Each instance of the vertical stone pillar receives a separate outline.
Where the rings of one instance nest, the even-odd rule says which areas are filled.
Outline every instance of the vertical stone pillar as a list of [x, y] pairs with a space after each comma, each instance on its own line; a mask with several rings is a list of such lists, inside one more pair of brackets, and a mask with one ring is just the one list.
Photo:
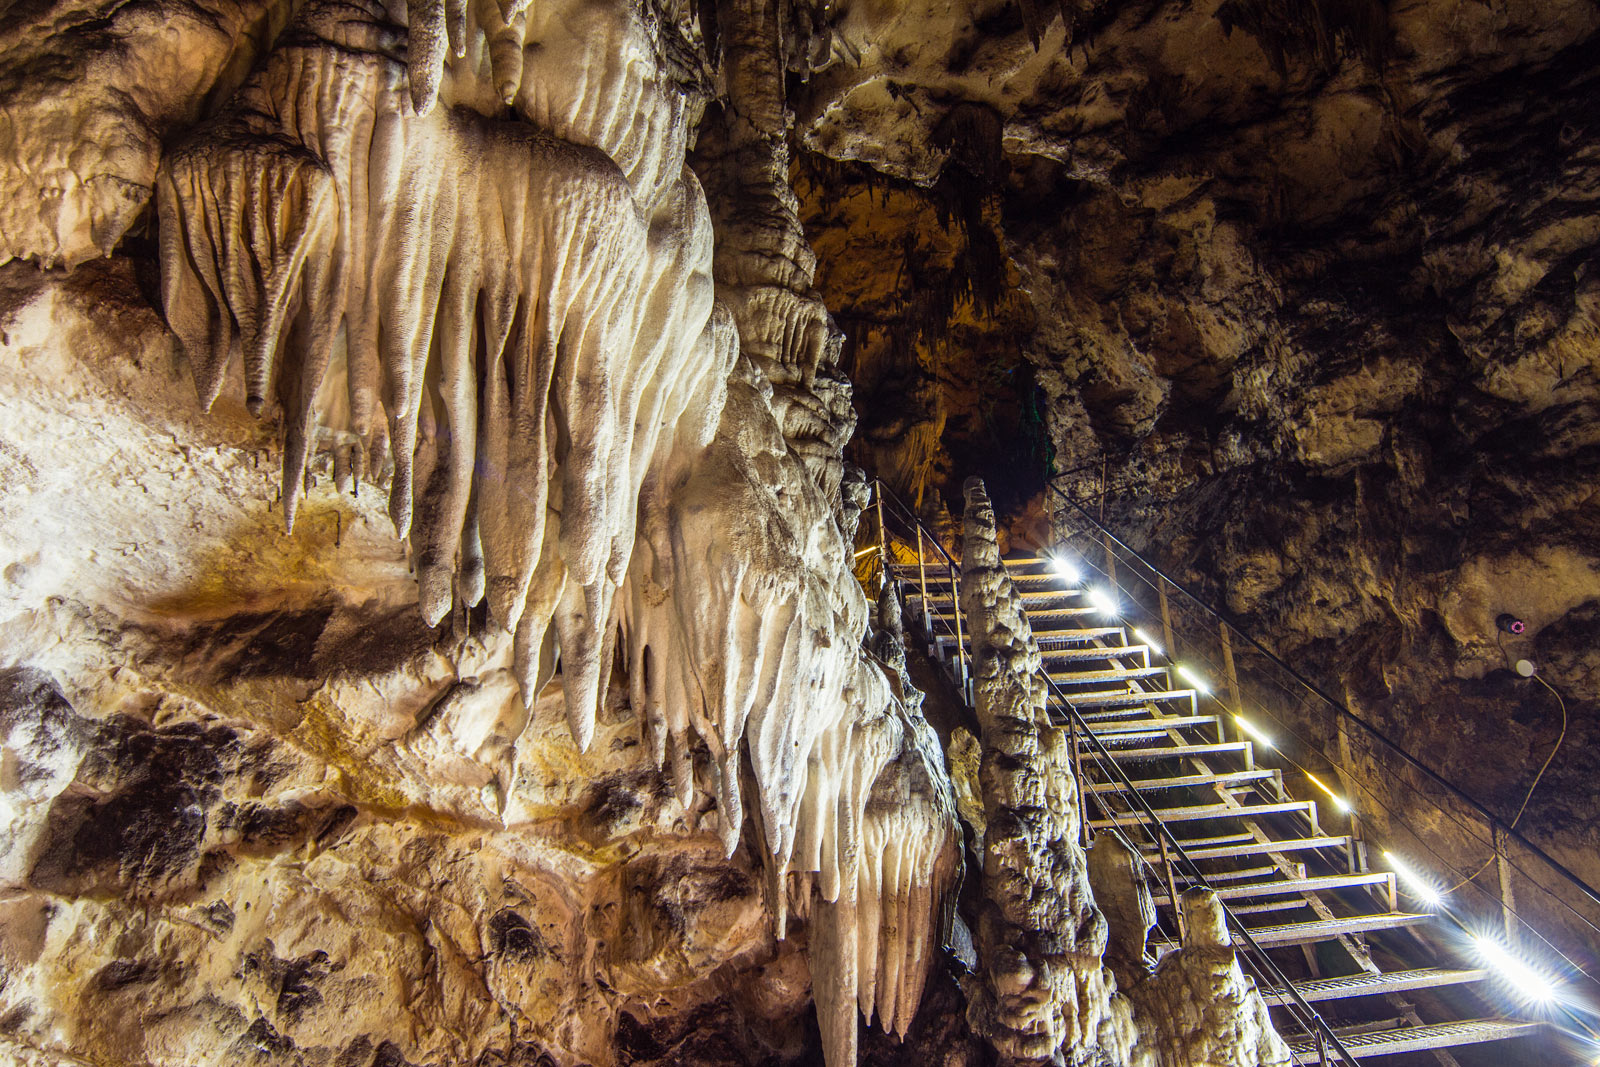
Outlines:
[[1000, 556], [993, 509], [981, 480], [967, 480], [961, 602], [971, 634], [975, 703], [981, 730], [980, 783], [986, 824], [982, 875], [983, 901], [974, 938], [979, 968], [965, 980], [969, 1024], [991, 1043], [1005, 1063], [1054, 1061], [1080, 1065], [1104, 1058], [1123, 1063], [1133, 1039], [1128, 1013], [1115, 997], [1115, 981], [1102, 962], [1108, 928], [1091, 895], [1085, 854], [1077, 839], [1079, 803], [1066, 732], [1049, 724], [1038, 646]]

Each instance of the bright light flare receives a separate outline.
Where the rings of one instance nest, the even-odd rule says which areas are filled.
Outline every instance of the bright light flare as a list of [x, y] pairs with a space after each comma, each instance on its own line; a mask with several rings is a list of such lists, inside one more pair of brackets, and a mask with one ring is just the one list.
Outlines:
[[1082, 572], [1076, 563], [1070, 558], [1064, 555], [1056, 554], [1051, 557], [1053, 571], [1059, 577], [1069, 584], [1075, 585], [1082, 580]]
[[1234, 713], [1233, 717], [1241, 730], [1258, 743], [1268, 748], [1276, 748], [1276, 743], [1271, 737], [1240, 715]]
[[1143, 631], [1137, 628], [1133, 630], [1134, 636], [1139, 642], [1148, 646], [1149, 650], [1152, 655], [1159, 656], [1164, 655], [1164, 651], [1162, 647]]
[[1430, 883], [1427, 879], [1404, 862], [1392, 852], [1385, 850], [1383, 854], [1391, 868], [1398, 877], [1402, 885], [1409, 894], [1430, 907], [1437, 907], [1443, 903], [1443, 897]]
[[1208, 682], [1201, 676], [1186, 666], [1180, 664], [1176, 669], [1177, 673], [1200, 693], [1206, 695], [1210, 695], [1212, 690]]
[[1515, 956], [1505, 945], [1491, 936], [1473, 934], [1471, 938], [1475, 949], [1480, 958], [1496, 970], [1499, 974], [1518, 994], [1531, 1002], [1540, 1004], [1553, 1002], [1557, 996], [1558, 990], [1555, 982]]
[[1119, 609], [1116, 599], [1109, 593], [1102, 589], [1092, 588], [1087, 591], [1086, 595], [1090, 605], [1103, 614], [1109, 616], [1115, 616], [1119, 614]]
[[1341, 796], [1316, 776], [1308, 771], [1305, 776], [1330, 798], [1337, 810], [1345, 814], [1350, 814], [1353, 810], [1352, 806]]

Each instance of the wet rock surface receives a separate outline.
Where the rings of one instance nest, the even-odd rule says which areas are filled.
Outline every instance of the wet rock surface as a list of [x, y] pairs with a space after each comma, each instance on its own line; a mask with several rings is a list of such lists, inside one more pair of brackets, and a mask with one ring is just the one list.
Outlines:
[[[1296, 5], [1069, 5], [1065, 14], [1006, 4], [885, 14], [851, 6], [837, 28], [862, 57], [813, 77], [800, 116], [807, 147], [844, 165], [807, 217], [818, 248], [851, 247], [850, 200], [882, 205], [858, 255], [821, 267], [829, 302], [866, 319], [915, 338], [925, 315], [901, 293], [907, 265], [938, 272], [969, 242], [939, 187], [961, 158], [932, 135], [962, 109], [983, 108], [998, 131], [989, 171], [1001, 179], [966, 197], [1008, 259], [1006, 297], [1026, 310], [991, 318], [969, 294], [882, 377], [890, 401], [862, 414], [868, 446], [903, 492], [933, 491], [925, 515], [954, 505], [967, 472], [1022, 483], [996, 498], [1043, 536], [1035, 494], [1048, 470], [1129, 540], [1509, 821], [1560, 735], [1561, 711], [1550, 692], [1508, 673], [1516, 658], [1531, 657], [1568, 702], [1567, 737], [1519, 824], [1594, 881], [1594, 648], [1581, 634], [1600, 597], [1600, 516], [1594, 497], [1600, 332], [1594, 305], [1600, 151], [1592, 57], [1600, 14], [1590, 3]], [[1277, 698], [1270, 709], [1335, 751], [1329, 720]], [[1044, 411], [1050, 446], [1030, 440], [1032, 406]], [[1520, 638], [1496, 632], [1503, 611], [1528, 623]], [[959, 407], [1001, 413], [986, 422], [944, 417]], [[887, 267], [861, 270], [879, 248]]]

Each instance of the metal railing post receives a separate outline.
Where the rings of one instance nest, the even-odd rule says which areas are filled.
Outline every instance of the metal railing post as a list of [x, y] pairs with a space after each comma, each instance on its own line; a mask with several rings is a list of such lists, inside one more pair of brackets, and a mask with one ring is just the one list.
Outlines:
[[[1242, 703], [1228, 625], [1225, 621], [1218, 620], [1218, 629], [1223, 659], [1225, 681], [1230, 702], [1229, 710], [1234, 713], [1242, 713]], [[1227, 716], [1219, 716], [1217, 723], [1217, 732], [1219, 741], [1226, 742], [1228, 738]]]
[[1185, 931], [1185, 923], [1177, 891], [1174, 870], [1165, 835], [1158, 826], [1154, 836], [1156, 837], [1168, 892], [1169, 901], [1174, 917], [1175, 925], [1180, 943], [1184, 940]]
[[951, 586], [957, 658], [957, 680], [966, 703], [971, 704], [968, 681], [967, 658], [963, 633], [962, 612], [960, 602], [960, 590], [953, 564], [947, 559], [946, 564]]
[[919, 612], [921, 616], [923, 626], [931, 640], [933, 634], [932, 624], [928, 614], [928, 597], [925, 561], [923, 543], [923, 533], [920, 521], [914, 521], [916, 531], [919, 584]]
[[1491, 823], [1491, 838], [1497, 870], [1499, 894], [1502, 907], [1502, 916], [1508, 945], [1516, 945], [1517, 921], [1514, 911], [1515, 905], [1509, 865], [1506, 856], [1504, 838], [1497, 825]]
[[1159, 601], [1164, 649], [1169, 661], [1176, 662], [1177, 650], [1172, 625], [1170, 607], [1167, 591], [1167, 583], [1164, 577], [1158, 575], [1156, 581]]
[[880, 566], [882, 570], [880, 590], [888, 585], [890, 579], [889, 564], [889, 558], [887, 550], [888, 536], [884, 522], [883, 505], [884, 486], [880, 479], [874, 479], [874, 492], [879, 539], [880, 557]]
[[1074, 779], [1078, 796], [1079, 816], [1079, 842], [1081, 847], [1088, 848], [1090, 843], [1089, 831], [1088, 800], [1089, 795], [1082, 770], [1081, 750], [1076, 716], [1069, 716], [1068, 723]]

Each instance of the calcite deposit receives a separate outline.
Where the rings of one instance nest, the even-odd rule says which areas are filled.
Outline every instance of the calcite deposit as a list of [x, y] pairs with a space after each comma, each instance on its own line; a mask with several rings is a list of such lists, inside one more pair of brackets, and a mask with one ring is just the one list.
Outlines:
[[[34, 1067], [77, 1064], [505, 1067], [858, 1061], [865, 1026], [869, 1057], [947, 1056], [1122, 1065], [1280, 1062], [1265, 1010], [1222, 943], [1187, 946], [1150, 977], [1137, 951], [1113, 957], [1133, 994], [1118, 993], [1081, 843], [1077, 788], [1037, 686], [1038, 653], [999, 561], [993, 514], [975, 489], [963, 597], [973, 621], [978, 717], [947, 756], [911, 678], [923, 665], [891, 582], [867, 595], [854, 574], [867, 479], [845, 459], [855, 422], [847, 347], [804, 225], [795, 152], [818, 150], [941, 187], [966, 227], [964, 264], [987, 294], [1016, 280], [994, 235], [1001, 126], [975, 106], [890, 154], [851, 126], [899, 90], [849, 88], [891, 61], [865, 11], [735, 0], [720, 3], [310, 0], [301, 3], [42, 0], [10, 9], [0, 39], [0, 968], [0, 1059]], [[981, 861], [958, 910], [964, 851]]]
[[[1045, 5], [842, 6], [834, 28], [853, 56], [813, 76], [797, 100], [798, 130], [811, 155], [799, 184], [808, 234], [825, 255], [818, 285], [842, 321], [856, 322], [860, 394], [894, 399], [865, 407], [858, 450], [931, 518], [959, 508], [961, 479], [983, 473], [1004, 515], [1043, 537], [1038, 493], [1049, 472], [1131, 542], [1509, 823], [1563, 734], [1557, 698], [1509, 669], [1527, 657], [1566, 700], [1571, 725], [1518, 826], [1595, 884], [1595, 626], [1600, 595], [1600, 517], [1593, 492], [1597, 452], [1595, 259], [1600, 230], [1595, 55], [1600, 12], [1586, 0], [1481, 5], [1447, 0], [1336, 4], [1252, 2]], [[1274, 689], [1262, 708], [1338, 755], [1330, 721], [1296, 707], [1299, 691]], [[1352, 779], [1395, 783], [1398, 768], [1379, 746], [1353, 754]], [[1367, 806], [1414, 809], [1427, 791], [1397, 786]], [[1000, 246], [1002, 266], [972, 271], [987, 243]], [[1524, 619], [1522, 636], [1496, 630], [1501, 612]], [[1488, 856], [1481, 846], [1457, 856], [1468, 874]], [[1179, 624], [1214, 632], [1199, 615]]]

